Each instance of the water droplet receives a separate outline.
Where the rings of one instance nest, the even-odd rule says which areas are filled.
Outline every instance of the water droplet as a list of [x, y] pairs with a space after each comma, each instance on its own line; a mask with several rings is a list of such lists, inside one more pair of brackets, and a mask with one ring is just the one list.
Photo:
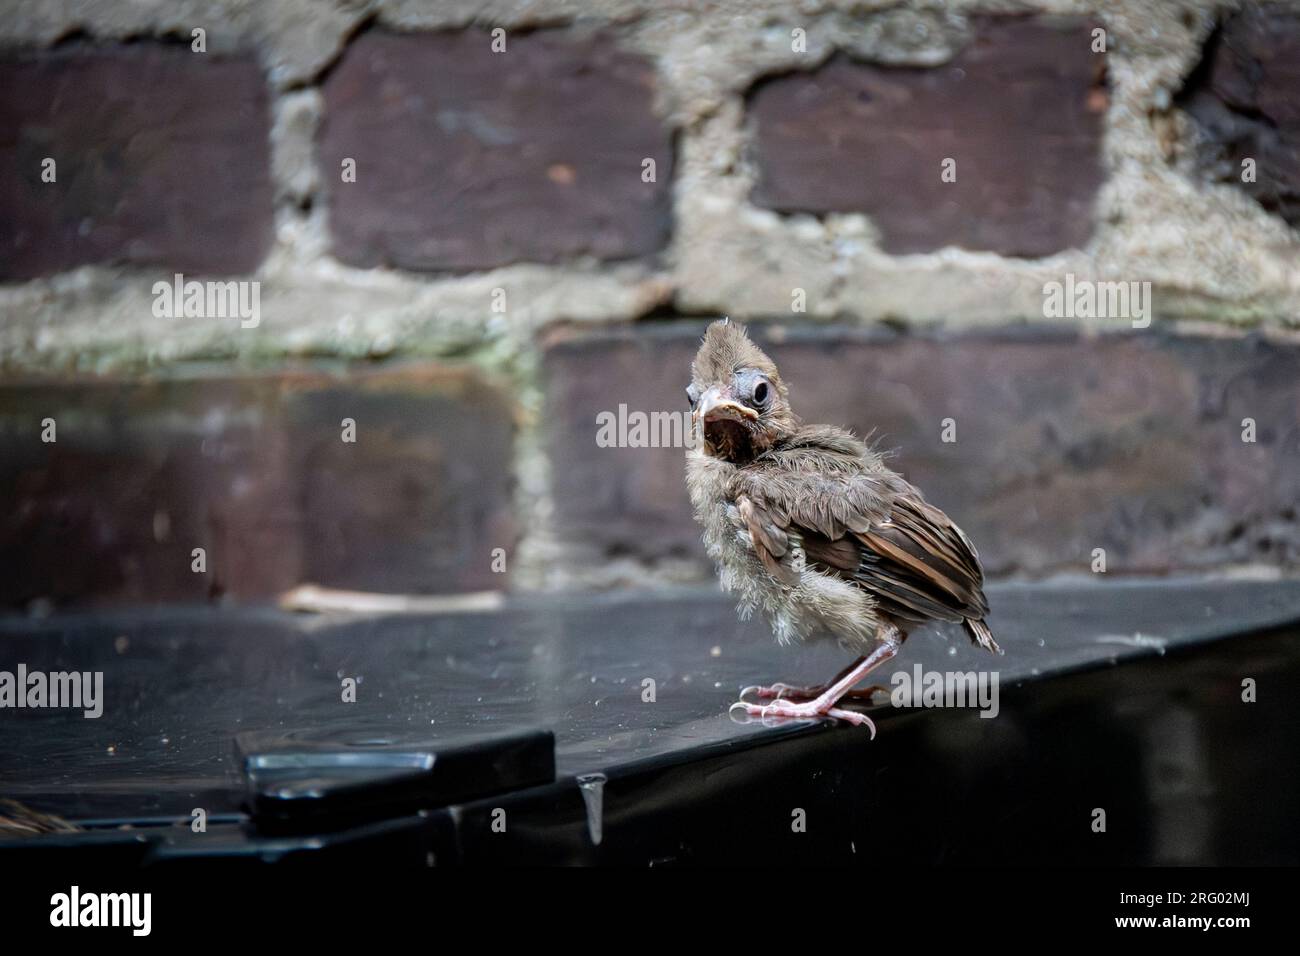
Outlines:
[[577, 782], [583, 797], [586, 810], [589, 834], [594, 846], [599, 846], [603, 838], [603, 788], [608, 778], [602, 773], [592, 773], [577, 776]]

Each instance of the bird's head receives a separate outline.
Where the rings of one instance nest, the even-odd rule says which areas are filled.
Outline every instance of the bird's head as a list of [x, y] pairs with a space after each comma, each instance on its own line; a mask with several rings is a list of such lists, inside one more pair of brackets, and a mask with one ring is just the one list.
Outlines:
[[790, 409], [787, 388], [770, 358], [750, 341], [743, 326], [723, 319], [710, 325], [692, 365], [692, 380], [686, 391], [691, 404], [693, 428], [704, 454], [743, 465], [797, 430], [799, 422]]

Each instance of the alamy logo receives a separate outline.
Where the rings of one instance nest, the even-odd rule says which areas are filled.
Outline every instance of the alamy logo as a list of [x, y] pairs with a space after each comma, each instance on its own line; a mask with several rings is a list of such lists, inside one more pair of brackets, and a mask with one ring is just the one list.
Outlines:
[[619, 404], [617, 413], [605, 410], [596, 415], [596, 445], [602, 448], [696, 448], [696, 438], [689, 413], [678, 411], [629, 412], [627, 404]]
[[1147, 328], [1151, 320], [1151, 283], [1147, 281], [1108, 281], [1076, 280], [1074, 273], [1067, 273], [1064, 283], [1055, 281], [1045, 283], [1043, 290], [1044, 300], [1043, 313], [1045, 318], [1131, 319], [1133, 328]]
[[81, 893], [77, 885], [72, 885], [69, 893], [55, 893], [51, 898], [50, 924], [55, 927], [131, 927], [134, 936], [148, 936], [151, 931], [151, 892], [119, 893]]
[[260, 323], [260, 281], [186, 281], [183, 274], [176, 273], [170, 283], [164, 280], [155, 282], [151, 288], [154, 296], [153, 315], [159, 318], [222, 318], [239, 319], [241, 328], [256, 328]]
[[85, 718], [99, 718], [103, 710], [103, 672], [57, 672], [29, 671], [24, 663], [19, 663], [15, 672], [0, 669], [0, 708], [64, 708], [83, 709]]
[[891, 676], [890, 705], [897, 707], [951, 708], [962, 707], [980, 708], [980, 718], [994, 718], [999, 712], [999, 674], [995, 671], [944, 672], [924, 671], [920, 664], [916, 664], [912, 672], [898, 671]]

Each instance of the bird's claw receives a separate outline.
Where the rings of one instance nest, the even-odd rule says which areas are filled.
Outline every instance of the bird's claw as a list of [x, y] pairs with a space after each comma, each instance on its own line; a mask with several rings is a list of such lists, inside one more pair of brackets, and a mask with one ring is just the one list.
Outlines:
[[844, 721], [852, 725], [868, 727], [873, 740], [877, 732], [873, 721], [865, 714], [833, 706], [823, 709], [816, 708], [810, 702], [798, 703], [778, 698], [767, 704], [757, 704], [742, 700], [732, 704], [728, 713], [734, 716], [738, 709], [748, 717], [757, 717], [761, 721], [774, 720], [815, 719], [826, 717]]
[[771, 685], [750, 685], [742, 689], [739, 695], [743, 699], [751, 694], [761, 700], [773, 700], [788, 695], [794, 697], [802, 697], [809, 688], [798, 688], [782, 683], [778, 683]]
[[[751, 695], [760, 700], [770, 700], [783, 699], [788, 701], [805, 702], [818, 698], [827, 691], [827, 686], [799, 687], [780, 682], [772, 685], [750, 685], [743, 688], [739, 695], [742, 700]], [[865, 688], [853, 689], [846, 692], [842, 699], [849, 699], [871, 703], [876, 693], [889, 693], [888, 688], [881, 685], [874, 685]]]

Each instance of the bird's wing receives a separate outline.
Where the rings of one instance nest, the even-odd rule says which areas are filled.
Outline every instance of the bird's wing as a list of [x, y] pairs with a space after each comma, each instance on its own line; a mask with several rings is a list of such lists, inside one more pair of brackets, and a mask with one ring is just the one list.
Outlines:
[[776, 579], [787, 585], [794, 585], [799, 583], [799, 573], [790, 559], [788, 534], [762, 502], [757, 503], [749, 495], [741, 494], [736, 498], [736, 508], [742, 523], [749, 533], [753, 549], [766, 570]]
[[987, 612], [978, 555], [968, 538], [942, 511], [926, 503], [917, 490], [893, 474], [822, 475], [805, 473], [754, 476], [744, 483], [737, 502], [760, 559], [774, 577], [790, 585], [798, 580], [791, 561], [791, 538], [802, 547], [808, 567], [852, 582], [873, 594], [883, 612], [904, 621], [942, 620], [955, 622], [982, 618]]
[[983, 618], [989, 610], [983, 594], [983, 576], [977, 553], [967, 537], [943, 512], [927, 503], [917, 493], [897, 497], [888, 517], [865, 533], [857, 535], [862, 562], [853, 577], [878, 596], [885, 610], [904, 620], [920, 621], [928, 618], [951, 621]]

